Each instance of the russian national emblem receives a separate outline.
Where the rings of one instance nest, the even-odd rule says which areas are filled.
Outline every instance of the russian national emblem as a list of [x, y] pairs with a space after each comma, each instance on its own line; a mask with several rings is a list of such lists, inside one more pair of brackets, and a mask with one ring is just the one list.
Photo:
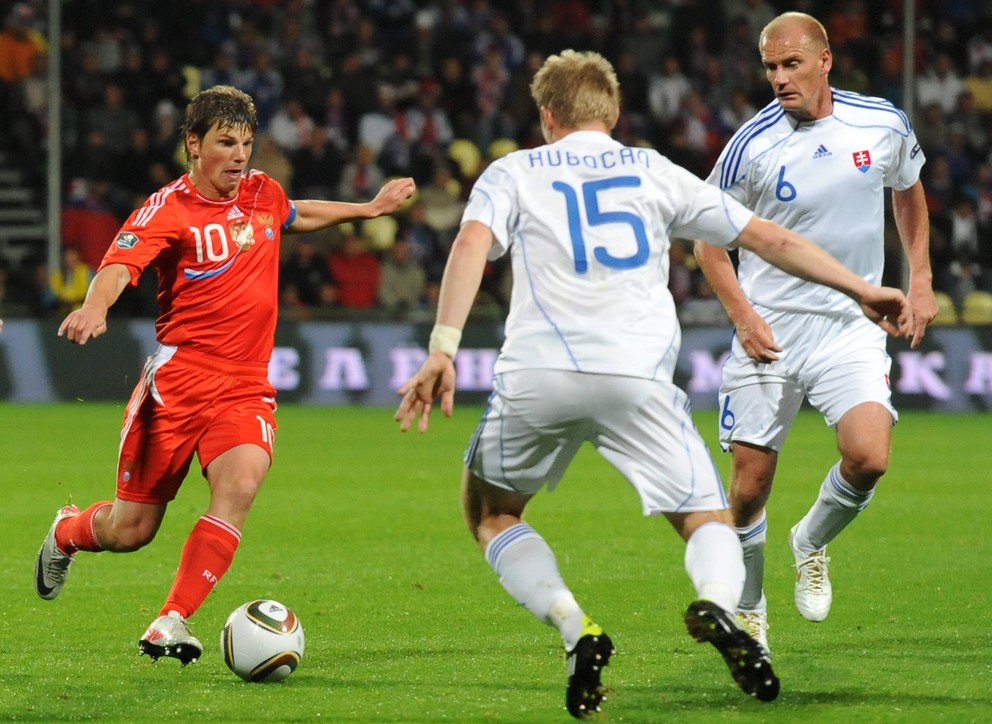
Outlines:
[[239, 220], [232, 223], [230, 227], [231, 236], [234, 242], [241, 251], [245, 251], [251, 247], [255, 242], [254, 237], [254, 230], [251, 224], [243, 220]]
[[854, 164], [858, 171], [862, 173], [867, 173], [871, 166], [871, 159], [869, 150], [861, 150], [852, 154]]

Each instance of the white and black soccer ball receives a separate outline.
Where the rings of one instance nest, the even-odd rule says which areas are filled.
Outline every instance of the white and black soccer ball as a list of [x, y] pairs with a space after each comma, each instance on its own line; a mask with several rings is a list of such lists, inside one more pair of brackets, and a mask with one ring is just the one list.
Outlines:
[[293, 610], [276, 601], [260, 599], [251, 601], [240, 606], [229, 615], [221, 634], [221, 647], [226, 665], [246, 682], [273, 682], [285, 679], [297, 668], [304, 654], [305, 641], [303, 627]]

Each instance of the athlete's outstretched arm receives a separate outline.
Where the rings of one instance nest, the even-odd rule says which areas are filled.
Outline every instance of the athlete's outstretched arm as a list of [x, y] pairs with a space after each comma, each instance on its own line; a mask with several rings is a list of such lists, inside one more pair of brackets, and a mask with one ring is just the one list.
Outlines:
[[922, 183], [918, 181], [911, 187], [903, 191], [892, 189], [892, 205], [895, 222], [906, 257], [909, 270], [908, 297], [913, 312], [914, 326], [911, 348], [917, 348], [924, 335], [928, 324], [936, 317], [938, 310], [932, 287], [932, 274], [929, 249], [929, 217]]
[[297, 217], [286, 231], [296, 233], [310, 232], [347, 221], [359, 219], [368, 219], [395, 213], [411, 197], [415, 190], [415, 184], [412, 178], [400, 178], [390, 180], [383, 185], [373, 200], [363, 203], [357, 203], [323, 200], [296, 200]]
[[727, 251], [697, 239], [694, 245], [694, 254], [702, 271], [712, 286], [736, 331], [737, 337], [749, 357], [759, 362], [771, 362], [777, 360], [781, 347], [775, 343], [773, 332], [768, 324], [754, 309], [741, 289], [732, 263]]
[[90, 284], [86, 297], [81, 308], [70, 312], [59, 327], [58, 335], [67, 337], [70, 342], [84, 344], [90, 339], [102, 335], [107, 330], [106, 319], [108, 310], [117, 300], [124, 289], [131, 281], [130, 269], [124, 264], [110, 264], [97, 272]]
[[822, 248], [803, 237], [769, 220], [753, 217], [734, 242], [756, 253], [770, 263], [795, 276], [831, 287], [842, 292], [858, 302], [866, 316], [891, 334], [906, 337], [912, 333], [912, 311], [906, 298], [900, 290], [888, 287], [876, 287], [848, 269]]
[[400, 422], [401, 431], [407, 431], [419, 415], [419, 432], [427, 431], [433, 401], [440, 396], [443, 414], [451, 416], [454, 404], [455, 374], [453, 363], [462, 330], [480, 286], [488, 254], [493, 242], [493, 235], [490, 229], [478, 221], [467, 221], [461, 228], [453, 243], [443, 276], [434, 331], [432, 332], [430, 353], [419, 371], [397, 391], [403, 398], [393, 418]]

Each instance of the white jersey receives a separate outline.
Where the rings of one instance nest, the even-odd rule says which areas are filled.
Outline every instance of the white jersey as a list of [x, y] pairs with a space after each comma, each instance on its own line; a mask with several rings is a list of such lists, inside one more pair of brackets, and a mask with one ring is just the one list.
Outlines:
[[[906, 190], [916, 183], [925, 160], [907, 116], [884, 99], [833, 89], [833, 115], [819, 120], [798, 122], [773, 101], [737, 131], [725, 147], [708, 180], [762, 216], [811, 239], [860, 276], [875, 285], [881, 282], [884, 259], [884, 187]], [[789, 275], [751, 252], [740, 249], [738, 276], [743, 292], [752, 303], [771, 309], [860, 315], [859, 306], [842, 292]]]
[[681, 341], [674, 303], [668, 289], [670, 237], [705, 238], [722, 247], [731, 244], [754, 214], [735, 201], [651, 149], [624, 146], [603, 132], [577, 131], [552, 144], [514, 152], [490, 164], [474, 186], [462, 219], [479, 221], [492, 230], [495, 240], [490, 259], [510, 252], [514, 282], [503, 347], [494, 369], [497, 374], [530, 367], [670, 380]]

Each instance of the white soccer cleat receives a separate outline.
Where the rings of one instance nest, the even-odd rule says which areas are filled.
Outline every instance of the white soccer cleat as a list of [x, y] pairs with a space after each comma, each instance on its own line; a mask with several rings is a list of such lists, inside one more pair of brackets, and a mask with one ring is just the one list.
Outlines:
[[40, 597], [46, 600], [51, 600], [58, 596], [67, 578], [74, 555], [63, 552], [57, 545], [55, 535], [56, 528], [59, 522], [68, 517], [79, 515], [79, 509], [74, 505], [69, 504], [63, 507], [58, 511], [47, 535], [36, 557], [35, 574], [35, 585], [36, 591]]
[[828, 571], [829, 558], [825, 555], [826, 547], [804, 554], [797, 550], [794, 542], [797, 525], [790, 530], [789, 545], [795, 559], [796, 576], [795, 591], [795, 603], [801, 615], [808, 620], [818, 622], [825, 620], [830, 611], [832, 600], [832, 589]]
[[185, 665], [198, 660], [202, 654], [203, 647], [200, 641], [192, 635], [184, 618], [177, 611], [170, 611], [167, 615], [158, 617], [148, 628], [139, 642], [139, 653], [149, 655], [154, 662], [163, 656], [177, 658]]
[[738, 611], [738, 619], [745, 631], [755, 640], [759, 643], [764, 650], [767, 656], [771, 659], [771, 654], [767, 637], [768, 624], [767, 619], [767, 612], [763, 611]]

